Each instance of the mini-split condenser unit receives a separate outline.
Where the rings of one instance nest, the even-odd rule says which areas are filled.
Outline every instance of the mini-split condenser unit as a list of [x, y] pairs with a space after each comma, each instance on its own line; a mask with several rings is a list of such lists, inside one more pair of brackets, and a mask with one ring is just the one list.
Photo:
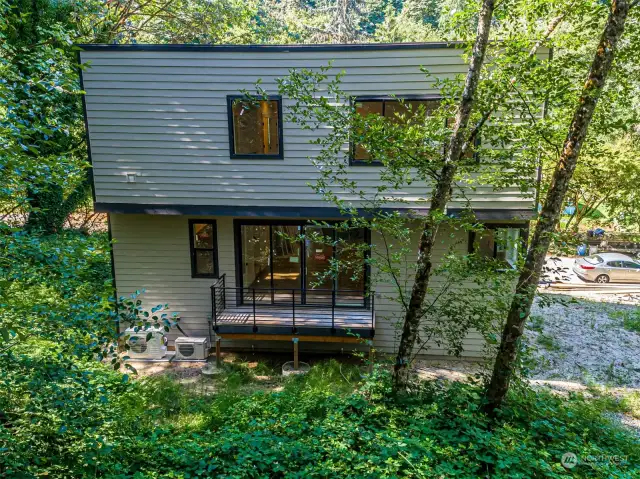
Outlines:
[[167, 354], [167, 340], [163, 329], [159, 328], [140, 329], [137, 331], [133, 328], [129, 328], [125, 330], [124, 338], [129, 347], [126, 353], [131, 359], [161, 359]]
[[208, 355], [209, 345], [207, 338], [197, 337], [178, 337], [175, 341], [175, 360], [206, 360]]

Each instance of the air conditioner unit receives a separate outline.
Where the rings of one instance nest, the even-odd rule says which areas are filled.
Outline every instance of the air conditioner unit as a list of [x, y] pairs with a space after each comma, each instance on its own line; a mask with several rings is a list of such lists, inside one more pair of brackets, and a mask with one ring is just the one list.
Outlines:
[[208, 355], [209, 346], [207, 338], [199, 337], [178, 337], [175, 341], [175, 360], [206, 360]]
[[[136, 332], [134, 328], [129, 328], [125, 330], [125, 340], [129, 348], [126, 354], [132, 359], [161, 359], [167, 354], [167, 340], [163, 329], [159, 328], [140, 329]], [[147, 340], [149, 333], [152, 336]]]

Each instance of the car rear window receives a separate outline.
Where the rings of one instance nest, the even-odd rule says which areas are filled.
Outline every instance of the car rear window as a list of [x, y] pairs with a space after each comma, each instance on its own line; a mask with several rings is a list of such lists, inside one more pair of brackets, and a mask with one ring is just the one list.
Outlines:
[[594, 264], [603, 263], [604, 261], [601, 256], [597, 255], [593, 255], [595, 256], [587, 257], [586, 256], [585, 261], [590, 262], [588, 263]]

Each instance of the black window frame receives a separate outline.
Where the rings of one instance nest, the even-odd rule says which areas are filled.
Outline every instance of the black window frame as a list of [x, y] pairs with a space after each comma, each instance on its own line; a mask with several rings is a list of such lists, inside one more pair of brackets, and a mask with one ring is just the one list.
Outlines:
[[[290, 219], [262, 219], [240, 218], [233, 221], [234, 234], [235, 264], [236, 287], [241, 289], [245, 288], [243, 284], [243, 255], [241, 233], [241, 228], [246, 225], [277, 226], [281, 225], [294, 226], [300, 226], [303, 235], [305, 226], [314, 226], [312, 220], [302, 219], [298, 220]], [[365, 293], [363, 307], [368, 310], [370, 304], [371, 280], [371, 268], [369, 259], [371, 256], [371, 229], [364, 227], [364, 241], [369, 247], [364, 253], [364, 266], [363, 277], [364, 289], [363, 293]], [[301, 262], [300, 265], [302, 272], [306, 267], [306, 241], [300, 241]], [[317, 220], [320, 221], [325, 221], [330, 225], [334, 223], [339, 224], [341, 220]], [[306, 290], [303, 280], [301, 282], [301, 290]], [[269, 287], [273, 288], [273, 278]], [[272, 234], [270, 229], [270, 239]], [[270, 256], [272, 255], [272, 251], [270, 251]]]
[[[379, 101], [383, 102], [383, 110], [382, 114], [384, 117], [384, 102], [389, 101], [434, 101], [432, 100], [444, 101], [444, 96], [437, 94], [429, 94], [415, 95], [407, 94], [405, 95], [397, 95], [393, 96], [389, 95], [361, 95], [352, 97], [350, 107], [355, 108], [356, 103], [368, 101], [369, 102]], [[349, 145], [349, 166], [381, 166], [384, 164], [380, 161], [373, 160], [355, 159], [356, 143], [350, 138]], [[476, 162], [480, 161], [477, 149], [481, 144], [481, 138], [478, 133], [474, 141], [474, 146], [476, 150], [473, 157]]]
[[233, 110], [233, 103], [237, 100], [249, 101], [246, 95], [227, 95], [228, 138], [229, 140], [229, 150], [231, 159], [250, 159], [261, 160], [284, 159], [283, 130], [282, 95], [269, 95], [265, 97], [256, 98], [257, 101], [277, 101], [278, 109], [278, 135], [279, 149], [278, 154], [235, 154], [235, 140]]
[[[519, 229], [519, 236], [524, 252], [526, 252], [528, 248], [529, 223], [484, 223], [483, 225], [486, 230], [511, 229]], [[470, 230], [468, 237], [468, 254], [473, 254], [476, 252], [474, 246], [476, 239], [476, 232]], [[492, 256], [493, 260], [497, 258], [497, 242], [494, 241], [494, 250]]]
[[[397, 102], [402, 100], [407, 101], [424, 101], [435, 100], [442, 101], [443, 99], [442, 95], [436, 94], [415, 95], [407, 94], [405, 95], [360, 95], [352, 97], [350, 107], [355, 108], [357, 102], [374, 102], [378, 101], [383, 102], [383, 109], [382, 114], [384, 117], [384, 102], [392, 101]], [[356, 143], [350, 138], [349, 145], [349, 166], [381, 166], [384, 164], [380, 161], [372, 160], [356, 159], [355, 157]]]
[[[191, 265], [191, 278], [219, 278], [218, 246], [217, 221], [213, 219], [188, 219]], [[213, 248], [196, 248], [194, 242], [194, 224], [207, 224], [212, 226], [213, 236]], [[204, 251], [213, 251], [213, 258], [214, 272], [211, 274], [207, 274], [197, 273], [196, 252], [201, 250]]]

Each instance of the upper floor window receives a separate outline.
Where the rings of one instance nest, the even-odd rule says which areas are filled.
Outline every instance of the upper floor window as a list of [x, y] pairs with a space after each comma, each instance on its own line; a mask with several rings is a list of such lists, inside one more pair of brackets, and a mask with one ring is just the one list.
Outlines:
[[217, 243], [217, 230], [215, 220], [189, 220], [190, 251], [191, 257], [192, 277], [218, 277], [219, 271], [218, 266]]
[[280, 96], [270, 96], [266, 99], [250, 99], [240, 96], [228, 96], [229, 133], [230, 139], [230, 158], [242, 158], [283, 159], [282, 136], [282, 100]]
[[[392, 122], [398, 124], [420, 121], [429, 116], [440, 106], [441, 98], [412, 99], [408, 98], [403, 99], [399, 98], [393, 98], [389, 99], [385, 98], [378, 99], [365, 97], [357, 97], [355, 103], [356, 113], [362, 116], [374, 114], [388, 118]], [[373, 165], [379, 164], [362, 145], [356, 144], [352, 146], [351, 163]], [[464, 157], [479, 159], [474, 151], [480, 144], [480, 140], [477, 136], [474, 144], [474, 148], [469, 148], [465, 153]], [[446, 127], [452, 127], [454, 118], [448, 118], [446, 121]], [[443, 146], [443, 155], [445, 151], [446, 146]]]
[[[356, 113], [362, 116], [374, 114], [388, 118], [391, 122], [398, 123], [409, 123], [429, 115], [439, 107], [441, 101], [439, 98], [431, 99], [415, 99], [383, 98], [379, 99], [375, 98], [360, 97], [355, 100]], [[357, 164], [375, 164], [375, 159], [372, 160], [370, 153], [360, 144], [356, 144], [352, 146], [352, 163]]]

